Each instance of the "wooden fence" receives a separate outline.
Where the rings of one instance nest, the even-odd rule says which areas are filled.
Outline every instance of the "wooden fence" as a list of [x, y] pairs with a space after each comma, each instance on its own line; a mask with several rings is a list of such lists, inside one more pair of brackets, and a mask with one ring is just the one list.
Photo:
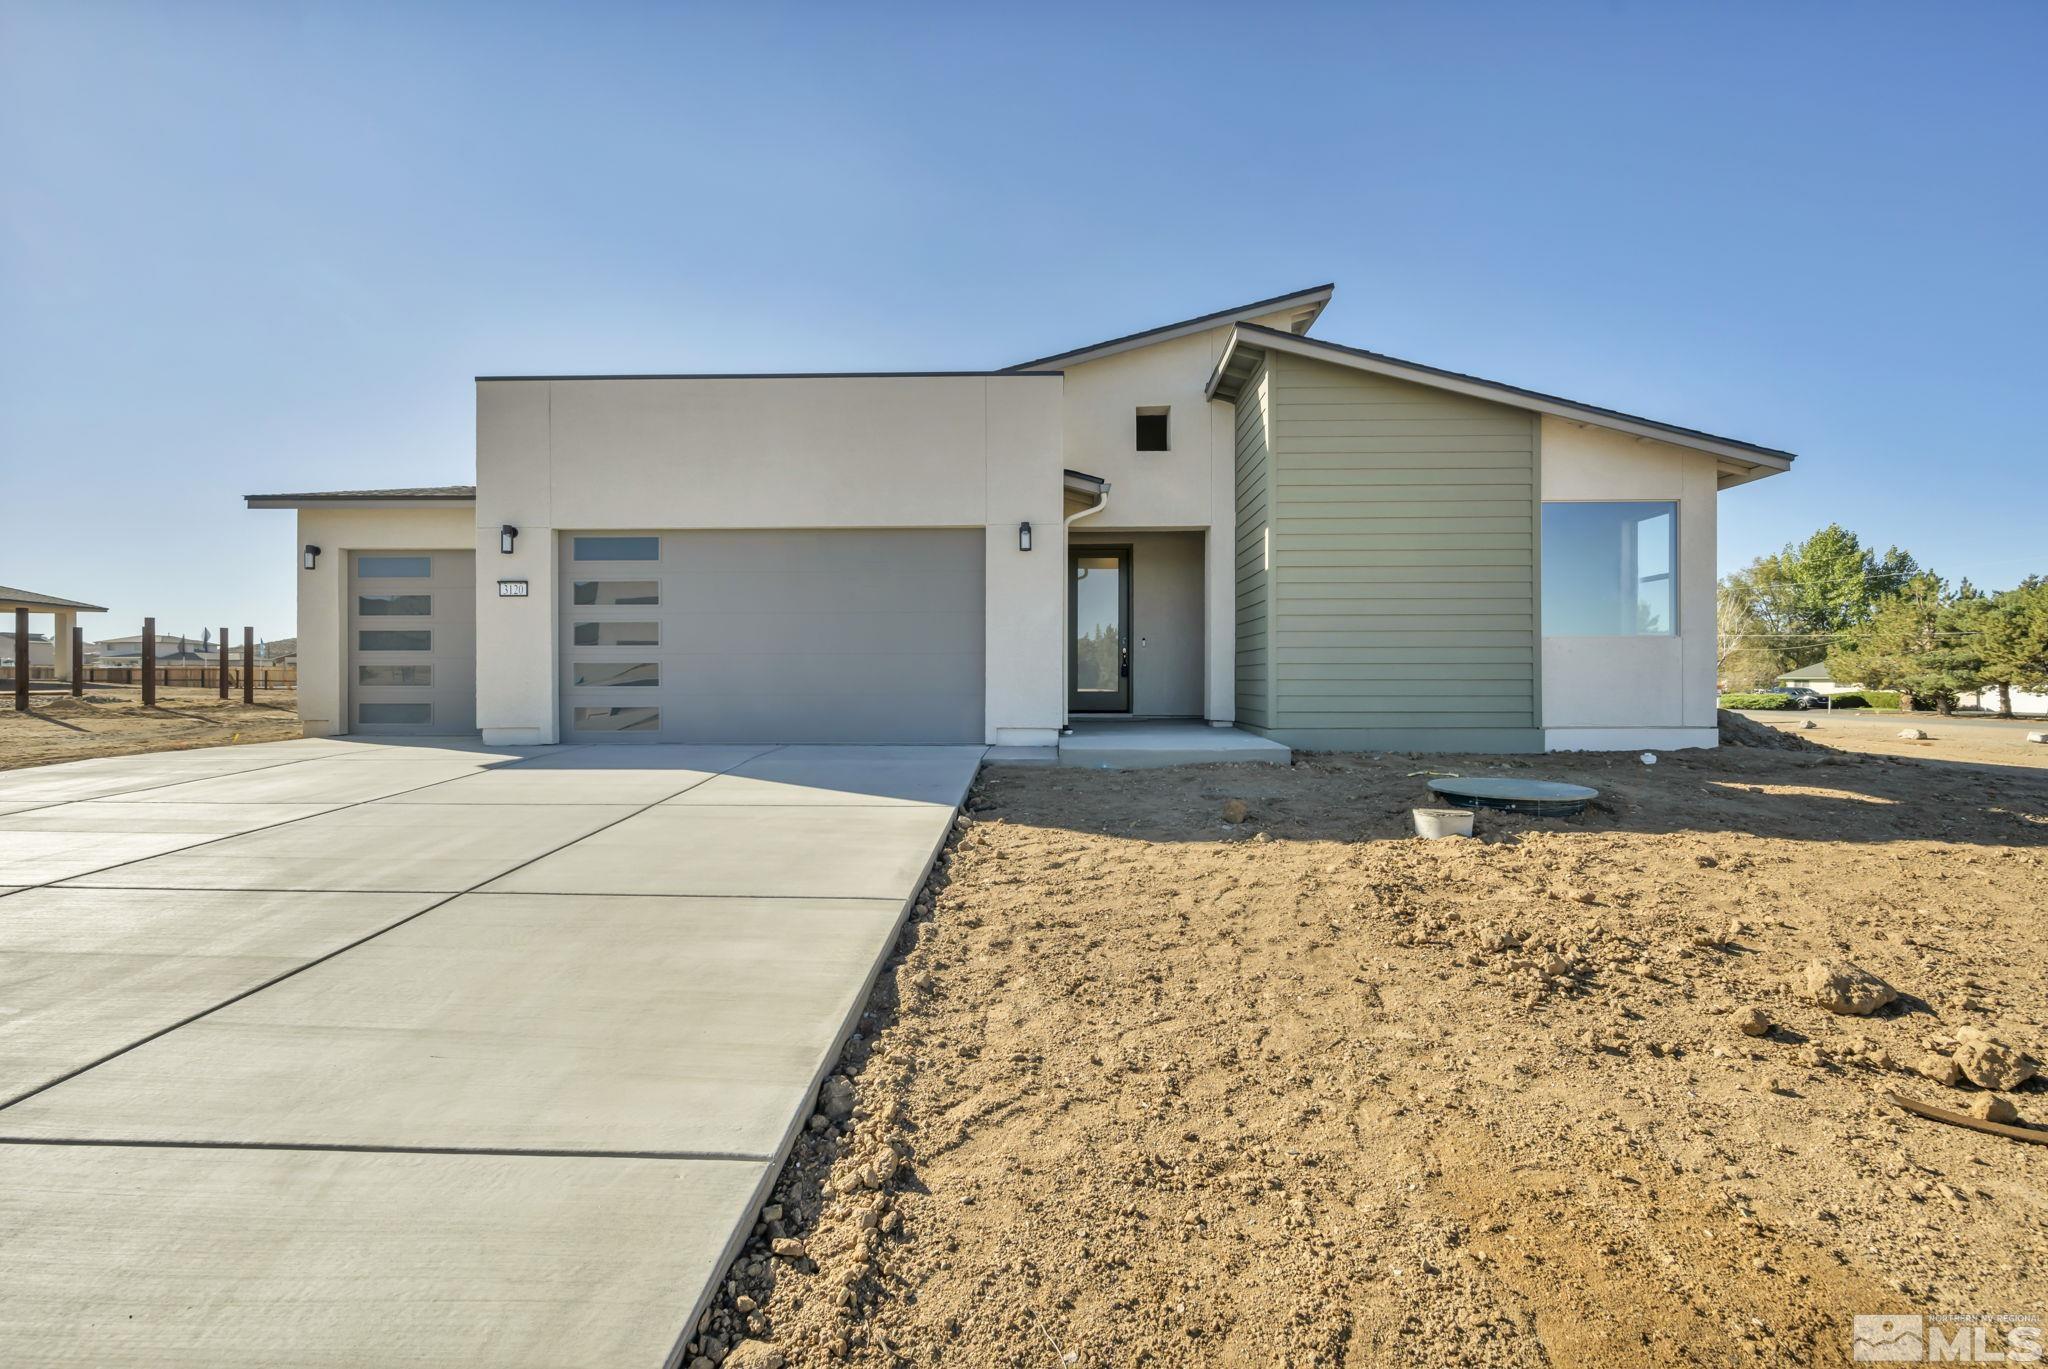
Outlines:
[[[217, 687], [221, 681], [219, 667], [195, 666], [158, 666], [153, 673], [159, 687]], [[139, 667], [94, 667], [83, 669], [79, 677], [86, 684], [138, 685], [142, 682], [143, 670]], [[293, 689], [297, 686], [295, 666], [265, 667], [259, 664], [254, 671], [254, 684], [257, 689]], [[240, 683], [243, 675], [242, 668], [230, 667], [227, 678], [231, 687]]]

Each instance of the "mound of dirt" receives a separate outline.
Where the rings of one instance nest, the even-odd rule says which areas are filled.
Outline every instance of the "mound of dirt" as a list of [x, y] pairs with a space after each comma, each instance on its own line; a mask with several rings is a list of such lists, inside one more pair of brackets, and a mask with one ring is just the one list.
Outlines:
[[1793, 751], [1814, 751], [1824, 749], [1796, 734], [1766, 725], [1727, 710], [1718, 710], [1719, 739], [1722, 745]]

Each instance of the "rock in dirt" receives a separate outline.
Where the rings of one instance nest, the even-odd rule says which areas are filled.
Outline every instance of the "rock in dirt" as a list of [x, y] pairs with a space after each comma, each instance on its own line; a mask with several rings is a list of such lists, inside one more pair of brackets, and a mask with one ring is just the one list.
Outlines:
[[2001, 1090], [2015, 1089], [2035, 1074], [2035, 1066], [2010, 1042], [1977, 1027], [1963, 1027], [1956, 1032], [1958, 1045], [1953, 1057], [1955, 1063], [1969, 1080], [1982, 1088]]
[[1849, 962], [1813, 960], [1807, 963], [1804, 973], [1804, 987], [1809, 1000], [1831, 1012], [1844, 1015], [1868, 1016], [1897, 999], [1897, 991], [1882, 979]]
[[792, 1261], [804, 1258], [806, 1254], [806, 1247], [800, 1239], [786, 1237], [774, 1239], [771, 1248], [775, 1256]]
[[1927, 735], [1922, 729], [1914, 728], [1902, 729], [1897, 735], [1900, 740], [1927, 740]]
[[2018, 1122], [2019, 1114], [2015, 1106], [2007, 1099], [1996, 1094], [1987, 1093], [1979, 1096], [1971, 1105], [1970, 1111], [1973, 1116], [1985, 1121], [2009, 1124]]
[[1953, 1087], [1960, 1083], [1962, 1076], [1961, 1068], [1950, 1058], [1937, 1052], [1929, 1052], [1918, 1058], [1913, 1067], [1915, 1072], [1923, 1077], [1944, 1087]]
[[1769, 1017], [1759, 1008], [1752, 1006], [1737, 1013], [1734, 1020], [1737, 1027], [1744, 1035], [1751, 1037], [1762, 1037], [1769, 1034], [1773, 1025]]
[[1240, 824], [1246, 821], [1249, 816], [1249, 809], [1244, 800], [1232, 798], [1224, 803], [1221, 814], [1223, 821], [1232, 824]]
[[786, 1362], [783, 1353], [764, 1341], [748, 1339], [737, 1343], [723, 1362], [724, 1369], [782, 1369]]
[[834, 1074], [827, 1078], [819, 1092], [819, 1112], [832, 1121], [843, 1122], [851, 1117], [855, 1106], [855, 1091], [851, 1082], [844, 1075]]

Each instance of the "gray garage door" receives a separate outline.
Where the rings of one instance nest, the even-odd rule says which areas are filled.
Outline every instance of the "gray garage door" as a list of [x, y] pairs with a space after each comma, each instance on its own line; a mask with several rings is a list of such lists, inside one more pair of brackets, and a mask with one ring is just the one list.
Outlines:
[[858, 531], [684, 531], [561, 535], [564, 741], [855, 743], [980, 743], [983, 739], [983, 533], [979, 530], [866, 530]]
[[468, 551], [351, 552], [348, 614], [350, 731], [362, 734], [459, 734], [475, 732], [475, 619], [474, 552]]

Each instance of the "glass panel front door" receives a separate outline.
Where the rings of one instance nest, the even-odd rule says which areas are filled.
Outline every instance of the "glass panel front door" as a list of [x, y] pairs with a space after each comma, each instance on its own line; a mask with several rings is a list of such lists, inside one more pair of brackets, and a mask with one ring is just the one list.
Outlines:
[[1074, 549], [1071, 554], [1070, 622], [1072, 626], [1070, 689], [1071, 712], [1128, 712], [1130, 708], [1129, 647], [1130, 552], [1126, 549]]

